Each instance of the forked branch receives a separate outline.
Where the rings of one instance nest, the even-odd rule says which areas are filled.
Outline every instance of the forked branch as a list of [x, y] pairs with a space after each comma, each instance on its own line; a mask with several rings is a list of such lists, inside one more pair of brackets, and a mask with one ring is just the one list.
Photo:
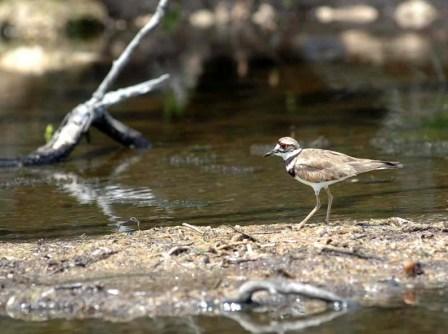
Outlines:
[[101, 100], [114, 82], [123, 69], [128, 63], [132, 54], [144, 38], [157, 27], [164, 15], [167, 6], [168, 0], [160, 0], [158, 5], [156, 11], [149, 21], [136, 35], [121, 54], [117, 60], [115, 60], [110, 71], [99, 86], [93, 95], [97, 100]]
[[130, 59], [134, 51], [145, 37], [159, 25], [166, 10], [168, 0], [160, 0], [154, 14], [148, 22], [136, 35], [118, 58], [114, 61], [110, 71], [89, 100], [79, 105], [67, 114], [50, 141], [27, 156], [10, 159], [0, 159], [0, 166], [25, 166], [49, 164], [59, 162], [68, 156], [80, 141], [92, 125], [123, 145], [133, 148], [148, 148], [151, 144], [141, 133], [129, 127], [115, 119], [108, 113], [107, 108], [131, 98], [145, 94], [159, 87], [168, 80], [169, 74], [164, 74], [157, 78], [136, 85], [110, 92], [108, 91]]

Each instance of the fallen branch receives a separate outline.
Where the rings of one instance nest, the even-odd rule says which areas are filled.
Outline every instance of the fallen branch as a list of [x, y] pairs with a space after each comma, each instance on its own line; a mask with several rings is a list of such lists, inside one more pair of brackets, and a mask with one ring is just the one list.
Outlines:
[[229, 264], [239, 264], [249, 262], [253, 262], [262, 259], [262, 257], [248, 257], [244, 258], [232, 257], [225, 257], [224, 259], [224, 263]]
[[241, 237], [249, 240], [250, 241], [255, 242], [259, 242], [256, 238], [242, 231], [231, 225], [228, 225], [229, 229], [230, 228], [237, 233], [239, 233]]
[[182, 223], [182, 226], [186, 228], [190, 229], [199, 234], [203, 236], [204, 234], [204, 232], [202, 231], [197, 227], [187, 223]]
[[365, 254], [362, 253], [355, 249], [346, 249], [330, 246], [325, 246], [320, 249], [320, 253], [326, 253], [338, 255], [343, 255], [352, 256], [360, 259], [367, 260], [377, 260], [379, 261], [384, 260], [376, 256]]
[[129, 63], [131, 55], [144, 38], [158, 26], [164, 15], [168, 0], [160, 0], [157, 7], [156, 11], [149, 21], [136, 35], [119, 57], [113, 64], [111, 69], [90, 99], [76, 107], [68, 113], [48, 143], [26, 156], [9, 159], [0, 159], [0, 166], [8, 167], [32, 166], [56, 163], [66, 158], [73, 150], [90, 128], [92, 126], [103, 132], [123, 145], [132, 148], [146, 149], [150, 147], [150, 142], [139, 132], [130, 128], [112, 117], [106, 109], [111, 106], [131, 98], [145, 94], [159, 87], [168, 80], [169, 75], [165, 74], [155, 79], [111, 92], [107, 92], [124, 68]]
[[188, 245], [181, 245], [179, 246], [175, 246], [166, 252], [165, 256], [168, 257], [173, 256], [177, 256], [185, 252], [187, 252], [192, 248]]
[[327, 290], [306, 284], [284, 281], [248, 281], [240, 287], [237, 299], [232, 301], [233, 303], [246, 304], [254, 303], [252, 298], [255, 293], [261, 291], [267, 291], [272, 294], [278, 293], [285, 295], [297, 295], [312, 299], [315, 299], [323, 301], [327, 303], [336, 303], [346, 305], [347, 301], [343, 298]]
[[54, 274], [61, 273], [75, 267], [82, 267], [84, 268], [88, 266], [93, 263], [109, 258], [109, 257], [118, 253], [118, 251], [105, 248], [101, 248], [95, 250], [89, 254], [81, 255], [69, 260], [53, 261], [49, 261], [47, 269], [50, 274]]

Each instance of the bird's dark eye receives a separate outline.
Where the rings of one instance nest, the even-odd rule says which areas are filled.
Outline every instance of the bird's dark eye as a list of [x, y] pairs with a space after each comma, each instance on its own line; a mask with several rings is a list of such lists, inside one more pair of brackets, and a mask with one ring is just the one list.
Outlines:
[[285, 150], [286, 149], [288, 145], [283, 143], [281, 143], [279, 144], [281, 148]]

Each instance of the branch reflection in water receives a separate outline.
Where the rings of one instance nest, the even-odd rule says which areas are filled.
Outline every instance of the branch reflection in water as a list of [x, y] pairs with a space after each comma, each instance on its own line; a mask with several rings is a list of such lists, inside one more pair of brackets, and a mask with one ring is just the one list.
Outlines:
[[345, 314], [347, 312], [346, 308], [341, 310], [332, 310], [294, 320], [291, 319], [282, 321], [276, 320], [272, 320], [268, 323], [262, 323], [254, 318], [250, 314], [239, 312], [228, 313], [225, 316], [237, 322], [243, 328], [251, 333], [261, 334], [262, 333], [285, 333], [291, 331], [296, 331], [303, 330], [307, 328], [320, 326], [337, 318]]
[[[140, 207], [153, 206], [157, 204], [155, 195], [151, 189], [147, 187], [130, 187], [119, 184], [112, 184], [108, 182], [107, 184], [96, 183], [85, 179], [73, 172], [68, 172], [58, 171], [51, 174], [51, 178], [60, 190], [76, 199], [82, 205], [90, 205], [95, 204], [107, 218], [111, 225], [115, 227], [120, 232], [128, 232], [139, 228], [139, 220], [134, 217], [119, 217], [113, 208], [114, 204], [130, 204]], [[133, 156], [122, 161], [116, 166], [110, 174], [112, 178], [124, 172], [140, 160], [140, 156]]]

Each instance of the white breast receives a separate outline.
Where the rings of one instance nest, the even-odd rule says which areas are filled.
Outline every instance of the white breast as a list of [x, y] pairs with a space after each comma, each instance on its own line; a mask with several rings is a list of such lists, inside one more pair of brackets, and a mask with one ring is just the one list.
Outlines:
[[286, 170], [289, 171], [293, 169], [295, 165], [296, 161], [296, 159], [294, 159], [286, 166]]
[[295, 179], [300, 182], [313, 188], [314, 192], [317, 194], [319, 193], [321, 189], [326, 188], [329, 186], [338, 182], [340, 182], [348, 178], [348, 177], [343, 178], [341, 179], [323, 182], [315, 183], [304, 180], [297, 176], [296, 175]]

